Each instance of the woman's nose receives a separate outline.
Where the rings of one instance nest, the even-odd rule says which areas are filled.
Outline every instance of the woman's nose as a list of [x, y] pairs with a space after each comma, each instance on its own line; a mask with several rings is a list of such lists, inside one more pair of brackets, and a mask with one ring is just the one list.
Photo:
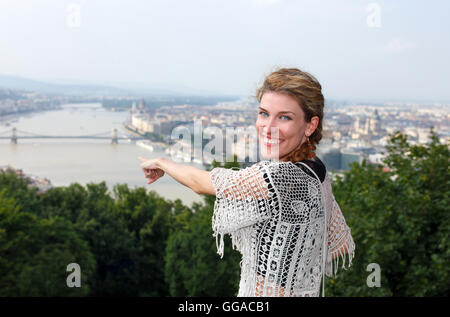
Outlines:
[[267, 115], [267, 117], [260, 121], [260, 125], [264, 128], [269, 128], [274, 125], [273, 119], [272, 117], [268, 117]]
[[263, 130], [265, 134], [273, 136], [278, 136], [279, 127], [277, 125], [275, 121], [271, 118], [272, 119], [268, 119], [265, 125]]

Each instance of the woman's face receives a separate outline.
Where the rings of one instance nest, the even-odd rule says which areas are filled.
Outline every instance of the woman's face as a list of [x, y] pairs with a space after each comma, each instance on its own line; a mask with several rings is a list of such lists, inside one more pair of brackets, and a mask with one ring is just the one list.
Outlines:
[[261, 149], [261, 155], [266, 159], [272, 159], [279, 160], [296, 148], [306, 140], [305, 133], [309, 132], [310, 136], [315, 129], [314, 124], [305, 122], [305, 115], [300, 105], [293, 97], [281, 93], [268, 91], [264, 93], [261, 99], [256, 124], [257, 131]]

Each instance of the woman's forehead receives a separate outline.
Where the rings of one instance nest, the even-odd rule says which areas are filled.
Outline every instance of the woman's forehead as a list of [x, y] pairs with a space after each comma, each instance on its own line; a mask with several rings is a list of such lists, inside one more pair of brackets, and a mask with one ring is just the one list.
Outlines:
[[304, 113], [300, 106], [298, 102], [292, 97], [288, 95], [280, 93], [274, 92], [265, 92], [261, 99], [260, 107], [267, 111], [275, 113], [284, 112], [292, 112], [295, 114], [299, 114]]

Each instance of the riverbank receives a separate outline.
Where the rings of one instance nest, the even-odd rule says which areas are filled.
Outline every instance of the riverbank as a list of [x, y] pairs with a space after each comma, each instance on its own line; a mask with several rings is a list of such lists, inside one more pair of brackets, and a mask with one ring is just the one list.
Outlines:
[[0, 166], [0, 173], [6, 173], [4, 174], [12, 173], [16, 174], [18, 176], [23, 179], [26, 179], [29, 183], [29, 187], [35, 187], [38, 189], [38, 193], [41, 193], [53, 188], [51, 182], [48, 178], [38, 177], [33, 175], [27, 174], [24, 173], [22, 169], [17, 169], [9, 165], [5, 166]]
[[[148, 190], [153, 190], [166, 199], [174, 200], [179, 198], [186, 204], [201, 201], [202, 197], [196, 194], [188, 188], [178, 183], [167, 175], [151, 185], [147, 185], [145, 177], [140, 167], [139, 157], [153, 158], [168, 156], [162, 151], [149, 151], [138, 146], [133, 142], [119, 142], [119, 144], [111, 144], [110, 140], [70, 139], [59, 140], [45, 139], [19, 139], [18, 145], [10, 144], [10, 139], [0, 140], [0, 166], [12, 166], [16, 169], [22, 169], [24, 173], [51, 180], [52, 186], [68, 186], [74, 182], [85, 186], [90, 183], [99, 183], [104, 181], [111, 191], [116, 184], [127, 184], [130, 188], [137, 187], [144, 187]], [[116, 128], [121, 136], [123, 131], [132, 132], [123, 128], [123, 123], [127, 121], [128, 116], [127, 112], [116, 112], [81, 104], [77, 109], [69, 107], [56, 111], [37, 112], [18, 116], [20, 120], [14, 124], [18, 131], [26, 132], [42, 135], [110, 135], [112, 129]], [[6, 131], [6, 136], [10, 135], [12, 127], [0, 127], [0, 133]]]
[[50, 111], [55, 111], [62, 110], [61, 106], [58, 106], [58, 107], [50, 109], [45, 109], [33, 110], [17, 112], [4, 115], [0, 115], [0, 127], [10, 127], [13, 123], [17, 122], [22, 118], [28, 118], [32, 116], [37, 114], [41, 114]]

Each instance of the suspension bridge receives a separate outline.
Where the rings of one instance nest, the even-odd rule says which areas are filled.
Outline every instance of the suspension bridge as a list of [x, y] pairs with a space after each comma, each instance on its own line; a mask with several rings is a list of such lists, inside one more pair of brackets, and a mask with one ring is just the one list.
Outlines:
[[140, 136], [134, 136], [120, 135], [115, 127], [110, 131], [93, 134], [85, 135], [43, 135], [35, 133], [23, 131], [16, 129], [14, 126], [11, 130], [7, 130], [0, 133], [0, 139], [10, 139], [11, 143], [17, 144], [19, 139], [103, 139], [105, 140], [110, 139], [112, 144], [118, 144], [119, 140], [129, 140], [133, 141], [138, 140], [144, 140], [147, 138]]

